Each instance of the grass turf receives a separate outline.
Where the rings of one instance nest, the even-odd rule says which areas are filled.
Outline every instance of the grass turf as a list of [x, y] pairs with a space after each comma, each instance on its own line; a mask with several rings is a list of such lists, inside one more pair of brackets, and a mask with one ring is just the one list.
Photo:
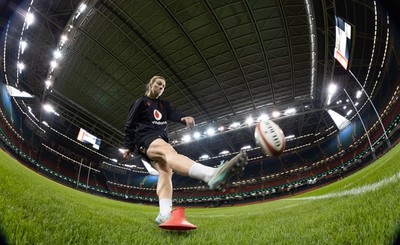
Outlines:
[[280, 200], [251, 205], [209, 209], [194, 208], [186, 209], [186, 216], [189, 222], [196, 224], [199, 229], [186, 232], [172, 232], [159, 229], [153, 222], [159, 210], [155, 207], [121, 202], [86, 194], [53, 182], [21, 165], [4, 152], [0, 151], [0, 234], [11, 244], [188, 244], [389, 244], [394, 243], [399, 232], [400, 222], [400, 144], [374, 163], [352, 175], [339, 181], [314, 191]]

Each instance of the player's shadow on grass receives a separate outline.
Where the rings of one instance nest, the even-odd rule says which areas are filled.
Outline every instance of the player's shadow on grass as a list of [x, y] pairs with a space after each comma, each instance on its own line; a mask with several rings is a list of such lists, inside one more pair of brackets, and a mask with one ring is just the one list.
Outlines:
[[7, 240], [2, 230], [0, 228], [0, 244], [1, 244], [4, 245], [2, 244], [7, 245], [8, 244]]
[[195, 231], [193, 230], [163, 230], [163, 234], [173, 237], [176, 237], [187, 238], [194, 235], [195, 233]]
[[397, 234], [393, 244], [396, 245], [396, 244], [400, 244], [400, 225], [397, 229]]

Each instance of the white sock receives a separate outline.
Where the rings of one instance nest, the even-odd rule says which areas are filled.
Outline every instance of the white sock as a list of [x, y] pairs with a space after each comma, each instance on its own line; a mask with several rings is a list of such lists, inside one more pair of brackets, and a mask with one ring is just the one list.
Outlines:
[[201, 180], [205, 182], [208, 182], [214, 174], [216, 170], [216, 168], [209, 167], [196, 162], [195, 162], [189, 170], [188, 173], [189, 177], [190, 177]]
[[166, 198], [162, 199], [159, 199], [159, 202], [160, 214], [164, 216], [168, 215], [172, 210], [172, 199]]

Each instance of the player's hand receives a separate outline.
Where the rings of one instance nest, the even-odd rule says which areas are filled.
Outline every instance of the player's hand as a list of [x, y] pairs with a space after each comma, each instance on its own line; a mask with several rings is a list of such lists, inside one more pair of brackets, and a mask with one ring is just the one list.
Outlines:
[[181, 118], [181, 121], [185, 123], [188, 128], [189, 126], [189, 128], [194, 126], [195, 125], [195, 121], [193, 117], [188, 116], [186, 117]]
[[127, 160], [127, 158], [128, 160], [131, 155], [131, 151], [130, 153], [129, 149], [125, 149], [123, 153], [123, 159]]

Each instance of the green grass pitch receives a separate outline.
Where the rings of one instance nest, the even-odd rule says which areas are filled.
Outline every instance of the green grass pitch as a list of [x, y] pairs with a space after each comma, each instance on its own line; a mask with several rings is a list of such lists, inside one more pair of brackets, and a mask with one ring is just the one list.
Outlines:
[[23, 166], [0, 150], [0, 233], [9, 244], [393, 244], [398, 238], [400, 222], [400, 144], [374, 163], [352, 175], [322, 188], [299, 195], [279, 200], [250, 205], [221, 208], [186, 208], [186, 219], [196, 225], [199, 229], [183, 232], [174, 232], [160, 229], [153, 223], [158, 211], [157, 207], [120, 202], [87, 194], [64, 186], [47, 179]]

